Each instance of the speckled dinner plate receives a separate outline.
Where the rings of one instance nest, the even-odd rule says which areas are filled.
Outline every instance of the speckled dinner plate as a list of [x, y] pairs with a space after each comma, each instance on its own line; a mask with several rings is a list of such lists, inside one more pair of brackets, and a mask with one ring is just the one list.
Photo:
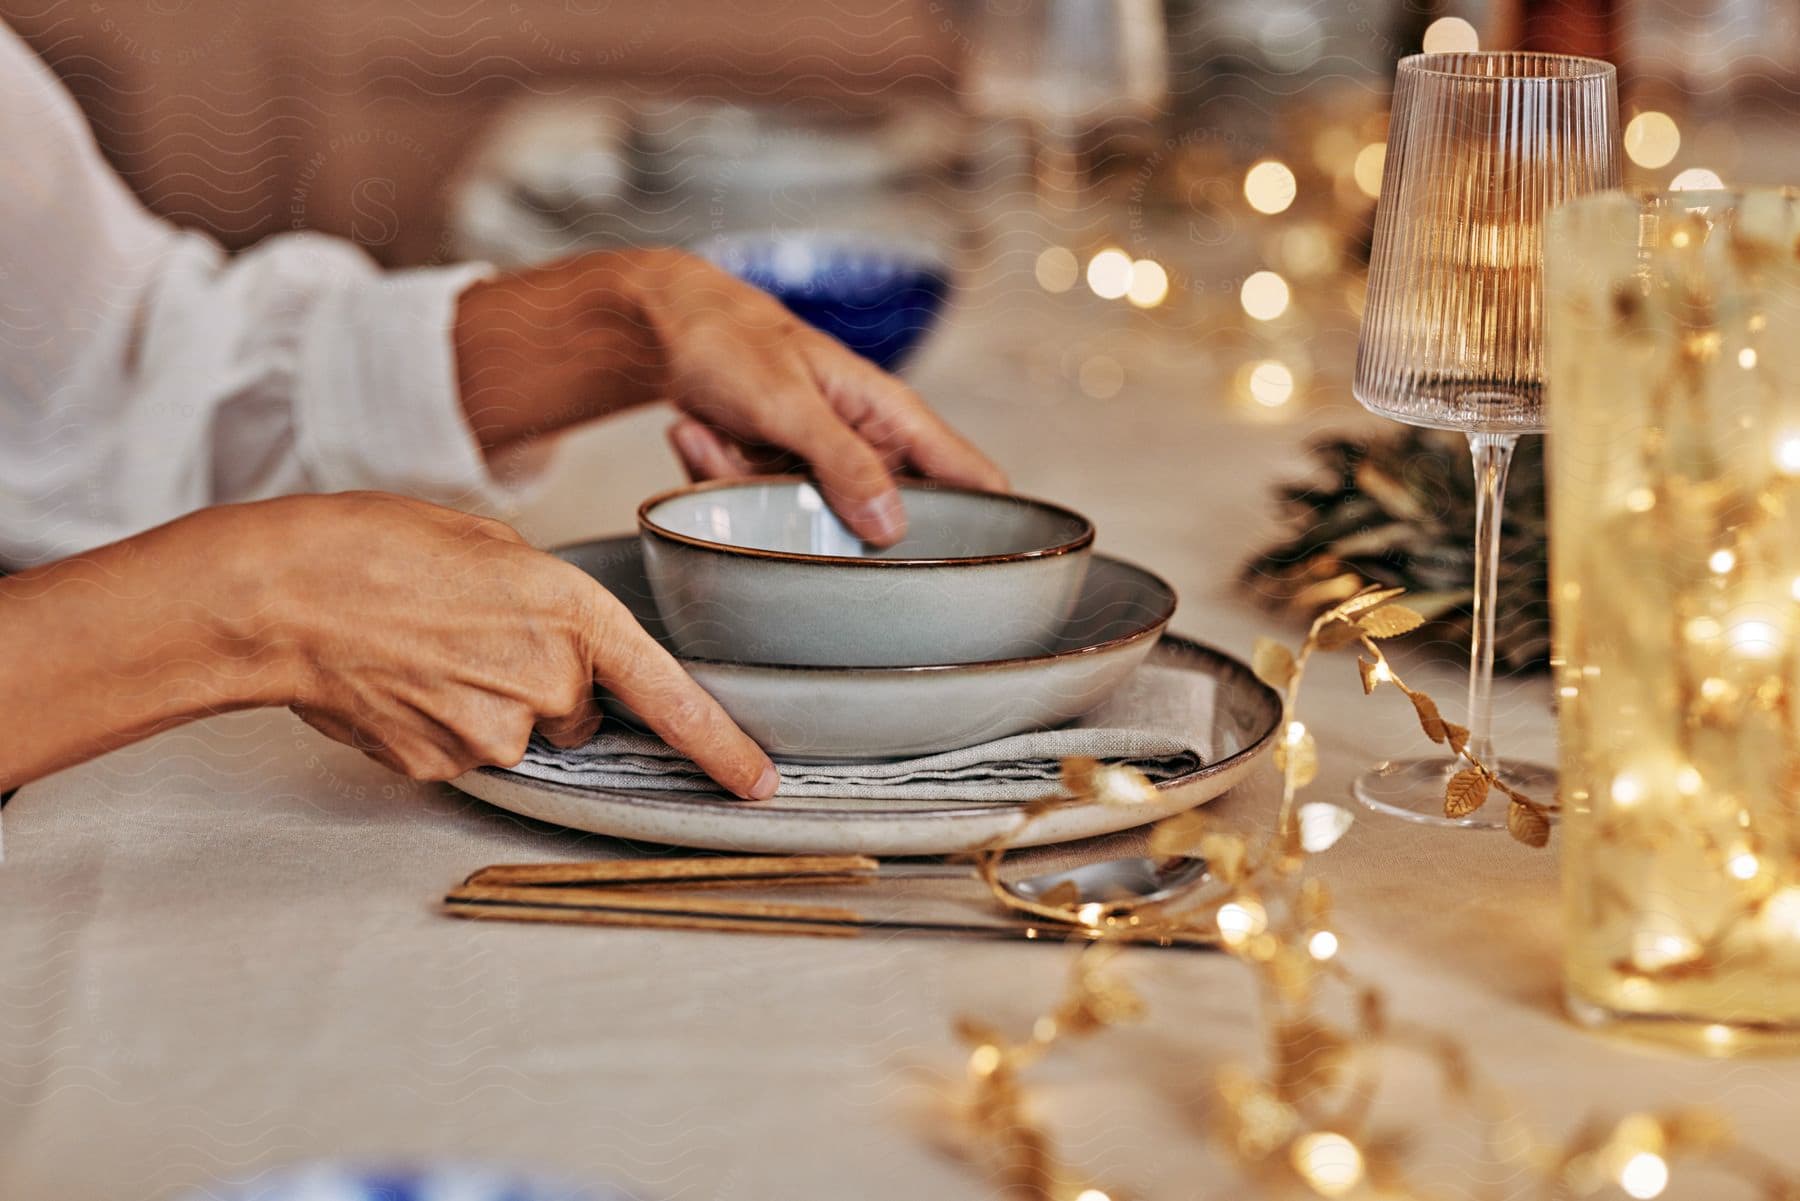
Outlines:
[[[458, 778], [454, 786], [483, 800], [522, 815], [604, 835], [688, 847], [741, 852], [900, 855], [947, 854], [973, 849], [1015, 828], [1018, 810], [1016, 803], [786, 798], [746, 803], [721, 794], [622, 791], [577, 787], [537, 780], [504, 769], [484, 769]], [[1165, 633], [1144, 662], [1192, 674], [1195, 689], [1212, 692], [1212, 727], [1197, 734], [1208, 761], [1194, 772], [1160, 783], [1156, 802], [1128, 808], [1095, 804], [1070, 806], [1045, 815], [1032, 825], [1018, 845], [1038, 845], [1096, 836], [1156, 820], [1213, 799], [1237, 784], [1268, 749], [1280, 720], [1279, 699], [1239, 659], [1184, 637]], [[587, 544], [590, 567], [599, 547], [630, 540], [608, 540], [608, 544]], [[636, 550], [619, 544], [611, 549], [622, 558]]]

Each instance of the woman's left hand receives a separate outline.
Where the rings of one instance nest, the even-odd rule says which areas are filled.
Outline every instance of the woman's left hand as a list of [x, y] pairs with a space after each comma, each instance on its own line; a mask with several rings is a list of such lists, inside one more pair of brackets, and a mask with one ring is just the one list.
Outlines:
[[465, 408], [482, 445], [491, 449], [644, 401], [666, 397], [682, 413], [669, 435], [690, 475], [700, 480], [805, 466], [818, 480], [825, 499], [855, 533], [876, 545], [890, 545], [905, 534], [905, 519], [894, 477], [904, 473], [977, 488], [1004, 489], [1007, 479], [993, 463], [941, 419], [905, 384], [796, 318], [773, 297], [692, 256], [672, 251], [603, 252], [482, 282], [465, 293], [458, 311], [456, 341]]

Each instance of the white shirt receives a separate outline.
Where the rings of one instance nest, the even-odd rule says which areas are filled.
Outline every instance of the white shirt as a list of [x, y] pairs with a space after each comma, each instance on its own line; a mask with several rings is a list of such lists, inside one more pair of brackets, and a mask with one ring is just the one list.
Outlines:
[[349, 243], [305, 233], [272, 238], [234, 259], [201, 235], [180, 231], [145, 211], [101, 156], [73, 99], [21, 40], [0, 26], [0, 569], [50, 560], [127, 536], [206, 505], [294, 492], [371, 488], [398, 491], [463, 508], [501, 508], [511, 499], [508, 485], [490, 475], [460, 410], [450, 332], [456, 296], [484, 267], [384, 272]]

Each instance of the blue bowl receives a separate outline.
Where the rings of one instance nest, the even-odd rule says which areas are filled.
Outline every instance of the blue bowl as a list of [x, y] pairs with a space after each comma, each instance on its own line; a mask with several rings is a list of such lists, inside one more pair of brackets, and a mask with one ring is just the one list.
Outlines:
[[627, 1195], [609, 1188], [595, 1189], [502, 1167], [472, 1163], [387, 1164], [352, 1161], [315, 1161], [266, 1172], [250, 1183], [189, 1193], [187, 1201], [631, 1201]]
[[892, 371], [905, 360], [940, 316], [951, 287], [950, 274], [942, 255], [928, 243], [851, 234], [791, 233], [727, 235], [697, 247], [699, 253], [718, 267], [774, 295], [797, 316], [884, 368]]

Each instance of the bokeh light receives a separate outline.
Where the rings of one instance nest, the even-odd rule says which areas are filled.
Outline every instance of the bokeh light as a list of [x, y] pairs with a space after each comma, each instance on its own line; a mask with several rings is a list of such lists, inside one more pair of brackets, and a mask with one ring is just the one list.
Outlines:
[[1078, 383], [1082, 391], [1091, 398], [1099, 400], [1111, 399], [1122, 390], [1125, 380], [1124, 368], [1115, 358], [1105, 355], [1095, 355], [1083, 360], [1078, 372]]
[[1359, 145], [1359, 140], [1354, 130], [1342, 125], [1328, 125], [1315, 134], [1311, 148], [1314, 165], [1322, 172], [1330, 173], [1341, 169], [1342, 163], [1354, 155]]
[[1466, 20], [1458, 17], [1444, 17], [1434, 21], [1427, 27], [1423, 39], [1422, 48], [1425, 53], [1459, 53], [1474, 52], [1479, 49], [1479, 35], [1474, 26]]
[[1786, 475], [1800, 475], [1800, 434], [1790, 433], [1777, 439], [1775, 449], [1775, 459], [1777, 467]]
[[1278, 160], [1263, 160], [1253, 165], [1246, 174], [1243, 187], [1244, 195], [1252, 207], [1259, 212], [1271, 215], [1281, 213], [1292, 205], [1297, 191], [1297, 181], [1291, 169]]
[[1622, 1190], [1637, 1201], [1650, 1201], [1663, 1193], [1669, 1181], [1669, 1171], [1666, 1161], [1660, 1156], [1647, 1151], [1631, 1155], [1619, 1172], [1619, 1183]]
[[1291, 1154], [1294, 1169], [1315, 1192], [1326, 1197], [1338, 1197], [1349, 1193], [1361, 1184], [1364, 1173], [1363, 1157], [1357, 1146], [1344, 1136], [1334, 1132], [1325, 1131], [1306, 1134], [1294, 1142]]
[[1289, 403], [1295, 391], [1295, 378], [1292, 370], [1283, 362], [1271, 359], [1258, 361], [1249, 365], [1244, 376], [1246, 390], [1253, 401], [1266, 408], [1277, 408]]
[[1036, 260], [1035, 269], [1036, 280], [1044, 290], [1054, 293], [1063, 293], [1073, 288], [1080, 278], [1080, 264], [1073, 252], [1062, 246], [1050, 246], [1041, 251]]
[[1263, 270], [1252, 274], [1245, 279], [1240, 290], [1240, 302], [1246, 314], [1258, 320], [1267, 321], [1280, 317], [1289, 307], [1291, 296], [1289, 285], [1282, 276], [1273, 271]]
[[1318, 222], [1299, 222], [1283, 231], [1279, 239], [1277, 255], [1288, 270], [1299, 276], [1315, 276], [1329, 273], [1337, 264], [1338, 256], [1330, 228]]
[[1097, 253], [1089, 261], [1086, 272], [1086, 278], [1089, 286], [1096, 295], [1104, 299], [1118, 299], [1125, 296], [1130, 287], [1133, 274], [1133, 261], [1128, 254], [1116, 248], [1108, 248]]
[[1704, 167], [1691, 167], [1680, 172], [1669, 182], [1669, 188], [1674, 191], [1695, 190], [1714, 190], [1724, 187], [1720, 176], [1712, 170]]
[[1166, 271], [1156, 260], [1140, 259], [1132, 263], [1132, 274], [1126, 295], [1130, 303], [1140, 308], [1152, 308], [1163, 303], [1169, 292], [1169, 279]]
[[1384, 168], [1387, 147], [1385, 142], [1367, 144], [1357, 153], [1352, 169], [1353, 177], [1359, 189], [1370, 198], [1379, 196]]
[[1681, 140], [1679, 129], [1673, 119], [1660, 111], [1646, 111], [1635, 115], [1626, 126], [1623, 136], [1624, 151], [1634, 164], [1647, 168], [1661, 168], [1671, 162], [1679, 151]]

